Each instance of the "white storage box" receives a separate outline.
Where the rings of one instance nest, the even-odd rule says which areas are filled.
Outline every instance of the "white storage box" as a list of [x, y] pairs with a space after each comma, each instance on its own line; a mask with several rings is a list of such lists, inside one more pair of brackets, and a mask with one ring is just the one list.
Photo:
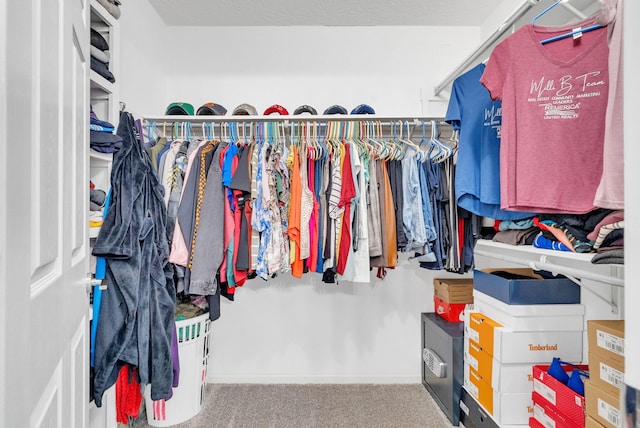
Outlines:
[[[481, 360], [468, 352], [465, 352], [464, 357], [465, 363], [481, 375], [491, 386], [496, 391], [504, 393], [524, 393], [533, 391], [532, 363], [516, 364], [504, 364], [488, 355], [486, 359]], [[483, 361], [491, 361], [490, 371], [482, 365]]]
[[480, 312], [472, 312], [464, 315], [470, 324], [465, 324], [465, 335], [474, 342], [484, 351], [502, 363], [513, 363], [517, 364], [530, 363], [547, 363], [555, 357], [559, 357], [566, 361], [582, 361], [583, 331], [512, 331], [495, 325]]
[[180, 367], [179, 383], [178, 387], [174, 388], [172, 398], [163, 403], [151, 401], [149, 385], [145, 390], [145, 401], [148, 425], [155, 427], [167, 427], [184, 422], [198, 414], [202, 408], [202, 404], [204, 400], [206, 381], [207, 363], [209, 351], [209, 337], [210, 327], [209, 312], [197, 317], [184, 320], [176, 321], [176, 326]]
[[583, 331], [585, 307], [581, 304], [557, 304], [535, 305], [509, 305], [484, 293], [474, 290], [474, 309], [481, 312], [511, 331]]
[[507, 425], [524, 425], [528, 424], [528, 419], [533, 416], [533, 404], [531, 392], [519, 393], [507, 393], [494, 390], [491, 386], [482, 380], [477, 378], [477, 375], [472, 373], [469, 366], [465, 363], [464, 376], [464, 387], [492, 417], [495, 422], [500, 426]]

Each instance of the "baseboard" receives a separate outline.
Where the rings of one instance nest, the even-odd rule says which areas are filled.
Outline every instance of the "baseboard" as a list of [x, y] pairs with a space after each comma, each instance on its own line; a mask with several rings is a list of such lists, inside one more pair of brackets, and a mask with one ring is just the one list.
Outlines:
[[224, 384], [330, 384], [421, 384], [420, 376], [395, 376], [373, 375], [288, 375], [284, 374], [280, 375], [267, 375], [263, 374], [247, 375], [237, 375], [215, 374], [209, 373], [207, 376], [207, 383]]

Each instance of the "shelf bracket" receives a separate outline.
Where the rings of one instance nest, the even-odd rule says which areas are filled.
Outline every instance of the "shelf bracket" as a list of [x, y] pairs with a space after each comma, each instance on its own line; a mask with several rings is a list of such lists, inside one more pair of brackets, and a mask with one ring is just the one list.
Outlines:
[[570, 275], [563, 275], [568, 279], [575, 283], [582, 288], [592, 293], [596, 297], [604, 302], [609, 305], [612, 314], [619, 314], [619, 309], [618, 305], [615, 301], [613, 288], [610, 288], [611, 295], [609, 299], [608, 299], [589, 287], [583, 284], [582, 280], [574, 277]]

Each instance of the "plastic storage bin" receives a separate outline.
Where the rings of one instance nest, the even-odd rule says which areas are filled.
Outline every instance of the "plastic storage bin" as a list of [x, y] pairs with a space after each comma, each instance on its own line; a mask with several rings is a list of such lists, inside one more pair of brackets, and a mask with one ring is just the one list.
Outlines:
[[209, 350], [209, 337], [210, 327], [209, 313], [185, 320], [176, 321], [180, 370], [179, 386], [173, 389], [173, 397], [163, 403], [151, 401], [149, 385], [145, 390], [145, 402], [148, 425], [155, 427], [166, 427], [181, 423], [197, 415], [202, 408], [205, 393], [207, 365]]

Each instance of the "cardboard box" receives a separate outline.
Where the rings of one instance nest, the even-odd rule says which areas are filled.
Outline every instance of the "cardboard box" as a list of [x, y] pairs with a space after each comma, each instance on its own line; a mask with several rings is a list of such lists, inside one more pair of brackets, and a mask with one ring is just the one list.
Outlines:
[[434, 296], [434, 311], [441, 317], [446, 320], [450, 322], [460, 322], [464, 321], [464, 312], [466, 305], [465, 303], [449, 303], [440, 299], [438, 296]]
[[587, 324], [589, 352], [592, 354], [598, 352], [614, 364], [614, 368], [620, 371], [624, 372], [624, 320], [588, 320]]
[[[580, 303], [580, 287], [569, 279], [561, 278], [545, 279], [541, 276], [534, 273], [532, 269], [526, 268], [492, 268], [494, 269], [474, 270], [474, 289], [484, 293], [508, 304], [517, 305], [544, 304], [569, 304]], [[532, 279], [507, 279], [491, 273], [496, 271], [503, 271], [526, 276]]]
[[434, 295], [438, 297], [441, 300], [450, 303], [473, 303], [473, 278], [466, 279], [460, 278], [436, 278], [433, 280], [434, 288]]
[[511, 331], [584, 331], [584, 318], [585, 308], [582, 304], [530, 305], [509, 305], [482, 292], [474, 290], [474, 309], [481, 312]]
[[466, 365], [465, 370], [465, 374], [464, 387], [492, 417], [500, 426], [511, 425], [522, 425], [526, 424], [533, 411], [531, 393], [505, 393], [493, 390], [491, 386], [482, 380], [478, 374], [474, 373], [473, 369]]
[[507, 393], [530, 393], [533, 389], [532, 365], [528, 363], [522, 364], [505, 364], [493, 358], [488, 354], [481, 350], [479, 346], [471, 341], [467, 340], [465, 347], [464, 362], [478, 374], [496, 391]]
[[589, 363], [590, 381], [595, 386], [612, 395], [619, 395], [624, 385], [624, 367], [621, 368], [619, 364], [605, 353], [600, 351], [589, 352]]
[[585, 428], [604, 428], [604, 425], [603, 425], [590, 416], [587, 416], [585, 420]]
[[[547, 373], [549, 365], [533, 365], [534, 393], [540, 396], [536, 397], [539, 403], [547, 404], [553, 408], [555, 413], [563, 415], [573, 423], [581, 427], [585, 424], [585, 398], [568, 387]], [[578, 365], [578, 368], [587, 371], [589, 366], [583, 365]], [[563, 365], [564, 371], [570, 371], [574, 369]]]
[[614, 396], [598, 388], [591, 381], [585, 381], [586, 415], [591, 417], [604, 426], [610, 428], [617, 428], [622, 422], [623, 414], [620, 409], [620, 395]]
[[475, 342], [481, 349], [502, 363], [522, 364], [527, 363], [547, 363], [560, 354], [565, 361], [581, 361], [583, 356], [582, 351], [583, 331], [541, 331], [515, 332], [499, 327], [499, 324], [480, 313], [472, 312], [469, 316], [469, 323], [466, 330], [467, 335], [471, 341]]

